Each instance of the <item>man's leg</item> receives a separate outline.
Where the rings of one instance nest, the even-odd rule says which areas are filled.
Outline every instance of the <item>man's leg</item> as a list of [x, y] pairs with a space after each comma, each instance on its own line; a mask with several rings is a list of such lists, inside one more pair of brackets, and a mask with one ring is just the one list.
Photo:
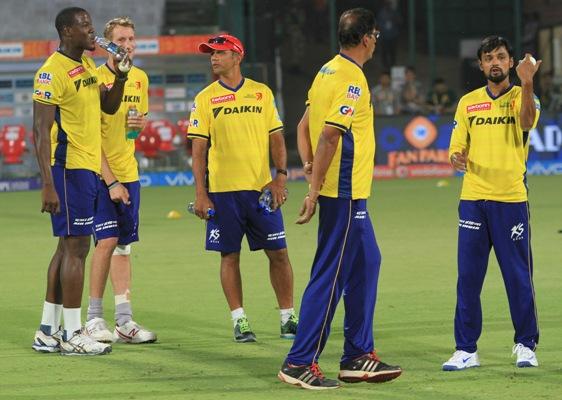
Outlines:
[[230, 310], [232, 311], [243, 307], [243, 298], [242, 283], [240, 271], [240, 252], [235, 253], [221, 253], [220, 278], [222, 287]]
[[379, 273], [381, 261], [381, 256], [372, 225], [368, 214], [366, 200], [355, 200], [353, 204], [353, 214], [349, 237], [350, 245], [349, 253], [345, 261], [350, 268], [346, 269], [344, 295], [345, 312], [344, 329], [344, 350], [340, 364], [339, 380], [352, 383], [361, 382], [385, 382], [396, 378], [401, 375], [402, 369], [397, 366], [391, 366], [381, 361], [375, 353], [373, 333], [373, 323]]
[[85, 262], [90, 246], [90, 236], [69, 236], [61, 238], [63, 249], [63, 255], [60, 274], [63, 299], [63, 311], [65, 334], [65, 338], [70, 338], [73, 334], [81, 329], [81, 320], [80, 309], [83, 290]]
[[60, 237], [59, 239], [56, 250], [49, 265], [47, 276], [47, 287], [42, 320], [40, 329], [47, 335], [51, 335], [57, 331], [61, 322], [62, 308], [62, 290], [60, 278], [60, 271], [63, 255], [62, 239]]
[[240, 271], [240, 252], [227, 253], [221, 252], [221, 267], [220, 274], [221, 284], [230, 310], [234, 328], [234, 338], [236, 342], [243, 343], [256, 341], [255, 335], [251, 329], [243, 308], [243, 296], [242, 283]]
[[[500, 267], [508, 297], [511, 316], [515, 330], [514, 342], [534, 351], [539, 339], [539, 333], [533, 281], [533, 267], [530, 242], [530, 229], [527, 202], [513, 203], [490, 202], [489, 206], [492, 241], [495, 253]], [[538, 362], [531, 365], [517, 365], [520, 366], [538, 366]]]
[[[113, 254], [111, 258], [111, 264], [110, 273], [114, 296], [115, 296], [115, 319], [118, 325], [123, 325], [132, 320], [132, 312], [130, 300], [131, 276], [132, 272], [129, 254]], [[117, 252], [122, 251], [121, 248]], [[124, 248], [127, 246], [121, 246]]]
[[489, 229], [484, 209], [486, 201], [467, 201], [461, 200], [459, 207], [458, 252], [458, 264], [457, 301], [455, 316], [455, 331], [456, 349], [470, 353], [475, 353], [477, 349], [477, 341], [480, 336], [482, 328], [482, 313], [480, 296], [486, 272], [491, 245], [489, 237]]
[[[100, 239], [96, 244], [92, 257], [90, 277], [90, 306], [88, 310], [88, 320], [95, 318], [103, 318], [103, 309], [101, 305], [112, 260], [112, 255], [117, 245], [117, 237], [111, 237], [113, 238]], [[97, 302], [96, 302], [94, 307], [92, 304], [92, 300], [99, 300], [99, 308]]]
[[99, 342], [110, 343], [114, 341], [113, 333], [109, 329], [106, 322], [103, 317], [103, 297], [110, 268], [111, 257], [117, 244], [117, 237], [108, 237], [97, 241], [91, 260], [90, 283], [89, 304], [85, 326], [85, 330], [88, 335]]
[[58, 245], [49, 265], [47, 276], [47, 286], [46, 293], [39, 330], [36, 331], [32, 348], [38, 352], [49, 353], [60, 352], [60, 347], [59, 343], [60, 335], [59, 331], [62, 312], [62, 290], [60, 282], [60, 271], [63, 255], [63, 250], [62, 241], [59, 237]]
[[276, 250], [264, 250], [270, 262], [270, 278], [272, 286], [275, 292], [280, 309], [286, 309], [293, 308], [293, 271], [289, 260], [287, 248]]

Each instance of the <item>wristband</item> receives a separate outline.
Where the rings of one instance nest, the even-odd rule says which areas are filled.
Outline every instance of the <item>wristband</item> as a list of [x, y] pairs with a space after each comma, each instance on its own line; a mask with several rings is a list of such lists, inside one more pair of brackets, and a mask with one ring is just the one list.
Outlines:
[[286, 169], [278, 169], [276, 170], [277, 174], [282, 174], [286, 176], [288, 175], [288, 173]]
[[120, 184], [121, 183], [117, 180], [116, 180], [111, 183], [112, 184], [107, 185], [108, 190], [110, 190]]

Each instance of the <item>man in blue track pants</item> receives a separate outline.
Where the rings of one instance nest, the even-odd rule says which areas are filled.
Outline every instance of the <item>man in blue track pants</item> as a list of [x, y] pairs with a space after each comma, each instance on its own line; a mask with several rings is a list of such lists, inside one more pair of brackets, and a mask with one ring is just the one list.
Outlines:
[[371, 98], [368, 84], [362, 69], [364, 63], [372, 58], [379, 34], [374, 16], [370, 10], [357, 8], [344, 12], [340, 18], [338, 33], [341, 52], [320, 69], [308, 93], [307, 108], [298, 128], [298, 148], [307, 173], [311, 174], [310, 189], [303, 203], [299, 225], [309, 222], [315, 212], [316, 204], [320, 205], [318, 237], [318, 245], [309, 282], [302, 299], [299, 325], [294, 343], [278, 375], [283, 382], [315, 390], [332, 389], [340, 387], [338, 381], [325, 378], [317, 363], [328, 338], [331, 322], [339, 299], [343, 294], [345, 309], [344, 334], [345, 338], [344, 349], [340, 364], [339, 379], [346, 382], [381, 382], [397, 378], [403, 371], [398, 367], [390, 366], [380, 361], [374, 350], [373, 319], [381, 257], [367, 208], [367, 199], [370, 195], [374, 163], [375, 142]]
[[528, 53], [515, 69], [522, 85], [515, 86], [509, 82], [509, 70], [514, 66], [513, 51], [505, 38], [491, 35], [483, 40], [477, 53], [480, 67], [487, 80], [487, 85], [465, 95], [458, 104], [449, 152], [451, 163], [457, 170], [465, 172], [459, 208], [457, 303], [455, 317], [455, 329], [456, 351], [442, 367], [446, 372], [480, 366], [476, 345], [482, 331], [482, 313], [480, 296], [487, 268], [490, 251], [493, 246], [502, 273], [508, 297], [512, 321], [515, 331], [513, 352], [517, 367], [538, 367], [538, 362], [534, 352], [539, 339], [539, 333], [532, 276], [533, 268], [530, 241], [529, 211], [527, 199], [526, 166], [529, 144], [529, 131], [536, 126], [540, 111], [540, 103], [533, 93], [533, 78], [540, 65]]

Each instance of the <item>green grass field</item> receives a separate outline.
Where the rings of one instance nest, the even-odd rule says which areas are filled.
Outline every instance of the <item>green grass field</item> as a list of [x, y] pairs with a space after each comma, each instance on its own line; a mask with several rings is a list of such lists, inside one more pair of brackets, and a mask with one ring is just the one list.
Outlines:
[[[454, 351], [452, 320], [455, 306], [457, 209], [460, 180], [452, 178], [448, 187], [437, 188], [435, 180], [375, 182], [370, 208], [383, 258], [374, 328], [377, 348], [382, 359], [402, 366], [405, 372], [398, 380], [383, 384], [347, 384], [340, 390], [316, 393], [294, 388], [277, 381], [276, 374], [291, 344], [279, 338], [278, 311], [269, 280], [266, 259], [262, 252], [250, 254], [245, 246], [242, 255], [245, 307], [259, 342], [254, 344], [237, 344], [232, 341], [232, 326], [218, 277], [218, 254], [203, 251], [204, 224], [183, 211], [194, 195], [193, 188], [144, 188], [141, 221], [141, 243], [134, 247], [133, 307], [137, 321], [157, 331], [160, 342], [149, 346], [114, 344], [113, 353], [100, 357], [67, 357], [33, 352], [30, 346], [41, 317], [47, 265], [56, 243], [51, 235], [49, 217], [41, 214], [39, 192], [0, 193], [1, 280], [0, 303], [0, 398], [5, 399], [269, 399], [303, 399], [319, 396], [323, 399], [516, 399], [562, 399], [562, 235], [557, 232], [562, 228], [562, 177], [529, 177], [535, 264], [535, 283], [542, 339], [538, 352], [540, 368], [517, 370], [511, 357], [513, 331], [499, 269], [493, 254], [483, 292], [484, 330], [478, 346], [482, 367], [463, 372], [441, 373], [440, 366]], [[290, 256], [295, 274], [295, 300], [298, 306], [308, 275], [316, 244], [316, 222], [303, 227], [293, 224], [306, 188], [304, 183], [290, 184], [290, 198], [284, 209]], [[333, 322], [331, 337], [319, 363], [328, 377], [336, 377], [342, 342], [342, 313], [339, 309]], [[112, 321], [113, 301], [110, 289], [106, 297], [106, 319]], [[171, 209], [181, 210], [184, 216], [177, 220], [165, 219]]]

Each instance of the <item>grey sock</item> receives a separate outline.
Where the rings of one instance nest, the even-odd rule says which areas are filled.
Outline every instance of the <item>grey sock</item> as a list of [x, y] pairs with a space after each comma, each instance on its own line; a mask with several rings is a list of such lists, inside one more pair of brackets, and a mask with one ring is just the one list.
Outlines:
[[95, 318], [103, 318], [103, 310], [102, 299], [100, 298], [94, 298], [90, 297], [89, 300], [89, 304], [87, 314], [87, 321], [89, 321]]
[[121, 326], [132, 320], [132, 312], [131, 303], [129, 302], [126, 302], [118, 304], [115, 307], [115, 320], [118, 326]]

